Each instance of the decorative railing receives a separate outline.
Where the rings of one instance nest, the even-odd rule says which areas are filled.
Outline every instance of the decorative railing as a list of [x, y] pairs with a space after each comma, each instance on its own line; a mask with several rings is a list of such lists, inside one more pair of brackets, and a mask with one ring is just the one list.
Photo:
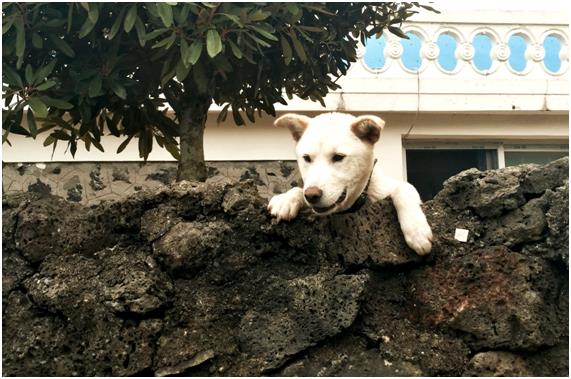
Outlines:
[[403, 31], [408, 35], [408, 40], [386, 33], [379, 38], [374, 37], [368, 40], [366, 46], [362, 46], [360, 52], [361, 63], [367, 72], [381, 74], [397, 67], [401, 72], [420, 73], [436, 68], [439, 72], [448, 75], [463, 73], [468, 70], [483, 76], [504, 72], [522, 76], [532, 74], [553, 76], [560, 76], [566, 73], [569, 67], [569, 42], [567, 25], [551, 23], [531, 23], [527, 25], [512, 24], [518, 20], [509, 19], [518, 15], [505, 11], [502, 18], [506, 21], [496, 20], [489, 23], [479, 23], [470, 22], [469, 15], [464, 17], [464, 22], [438, 22], [438, 17], [433, 17], [435, 21], [413, 21], [403, 27]]

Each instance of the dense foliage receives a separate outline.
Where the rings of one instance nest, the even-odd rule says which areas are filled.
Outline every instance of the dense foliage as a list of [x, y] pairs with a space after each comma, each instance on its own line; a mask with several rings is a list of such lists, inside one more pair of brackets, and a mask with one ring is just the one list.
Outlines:
[[[2, 3], [3, 63], [3, 142], [9, 142], [9, 133], [16, 133], [34, 137], [43, 132], [49, 132], [43, 144], [56, 146], [59, 140], [66, 143], [74, 155], [81, 140], [89, 151], [91, 145], [102, 151], [101, 135], [108, 130], [114, 136], [126, 138], [117, 151], [122, 151], [134, 137], [138, 137], [140, 156], [146, 159], [155, 141], [179, 159], [199, 161], [202, 153], [202, 133], [208, 109], [213, 102], [224, 106], [219, 119], [224, 120], [230, 110], [235, 123], [243, 126], [245, 117], [253, 122], [257, 111], [275, 115], [274, 103], [286, 103], [283, 94], [321, 102], [327, 91], [337, 89], [336, 79], [346, 73], [350, 64], [355, 61], [358, 42], [386, 30], [405, 37], [399, 28], [402, 22], [422, 8], [432, 9], [415, 3]], [[203, 171], [189, 175], [203, 180]], [[167, 114], [168, 105], [175, 111], [175, 118]], [[181, 136], [180, 151], [176, 138]]]

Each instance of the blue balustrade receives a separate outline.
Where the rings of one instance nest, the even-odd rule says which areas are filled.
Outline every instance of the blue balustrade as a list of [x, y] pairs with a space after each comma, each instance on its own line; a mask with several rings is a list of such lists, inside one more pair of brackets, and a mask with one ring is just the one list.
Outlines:
[[509, 64], [512, 69], [517, 72], [523, 72], [527, 65], [527, 61], [525, 55], [525, 51], [527, 47], [527, 42], [523, 35], [515, 34], [510, 37], [508, 41], [508, 45], [510, 49], [510, 55], [508, 61]]
[[474, 53], [473, 63], [476, 68], [481, 71], [486, 71], [490, 69], [492, 65], [492, 60], [491, 53], [493, 42], [490, 36], [484, 33], [481, 33], [474, 36], [472, 43], [474, 48], [475, 54]]
[[562, 47], [561, 41], [559, 39], [556, 35], [549, 35], [543, 40], [543, 45], [545, 52], [544, 64], [547, 70], [553, 73], [559, 72], [561, 68], [561, 60], [559, 54]]
[[422, 63], [422, 58], [420, 52], [422, 44], [422, 40], [416, 33], [412, 32], [405, 33], [410, 39], [401, 39], [401, 43], [403, 47], [403, 53], [401, 59], [403, 64], [407, 69], [415, 71], [421, 67]]
[[364, 56], [364, 61], [367, 67], [371, 68], [369, 69], [379, 70], [383, 68], [386, 62], [384, 51], [386, 44], [386, 39], [384, 35], [379, 38], [373, 37], [366, 40], [366, 48]]
[[438, 58], [438, 62], [441, 68], [447, 71], [453, 72], [456, 67], [458, 62], [455, 53], [457, 46], [457, 40], [452, 34], [448, 33], [443, 33], [439, 35], [437, 40], [437, 44], [440, 50]]

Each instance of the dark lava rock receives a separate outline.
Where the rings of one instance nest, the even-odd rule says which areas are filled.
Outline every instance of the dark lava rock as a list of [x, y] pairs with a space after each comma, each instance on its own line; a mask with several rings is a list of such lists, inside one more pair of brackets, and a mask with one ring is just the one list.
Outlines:
[[536, 166], [527, 173], [523, 179], [521, 187], [525, 194], [539, 194], [543, 193], [547, 190], [563, 186], [568, 183], [569, 175], [569, 162], [568, 158], [562, 158], [543, 166]]
[[463, 376], [473, 376], [502, 377], [506, 376], [511, 377], [524, 376], [522, 377], [533, 376], [532, 372], [528, 368], [524, 359], [517, 355], [509, 352], [499, 351], [494, 351], [490, 352], [484, 352], [476, 354], [470, 361], [466, 370], [463, 374]]
[[309, 349], [303, 357], [295, 360], [276, 373], [277, 376], [304, 376], [323, 377], [338, 376], [345, 377], [368, 376], [384, 377], [391, 376], [426, 376], [420, 368], [406, 361], [391, 361], [384, 358], [377, 348], [370, 347], [366, 338], [353, 335], [344, 335], [327, 342], [321, 346]]
[[497, 170], [491, 170], [483, 172], [476, 169], [470, 169], [448, 179], [443, 184], [443, 190], [435, 196], [435, 200], [443, 201], [455, 210], [472, 209], [479, 217], [496, 217], [507, 211], [515, 209], [524, 204], [525, 200], [520, 184], [521, 178], [534, 167], [529, 164]]
[[396, 211], [390, 200], [383, 200], [377, 203], [368, 202], [362, 209], [354, 213], [332, 215], [330, 219], [332, 232], [334, 238], [332, 242], [336, 246], [335, 250], [340, 251], [345, 264], [372, 267], [395, 266], [410, 263], [420, 262], [423, 258], [418, 255], [407, 246], [400, 228], [394, 227], [399, 225]]
[[[10, 376], [258, 376], [262, 375], [307, 376], [349, 376], [568, 375], [568, 209], [567, 158], [546, 166], [528, 165], [484, 172], [469, 170], [448, 180], [442, 192], [423, 206], [434, 233], [433, 252], [426, 257], [417, 257], [405, 244], [391, 200], [368, 204], [356, 213], [319, 218], [306, 211], [293, 221], [276, 223], [266, 211], [267, 201], [258, 195], [254, 181], [213, 184], [182, 182], [142, 191], [122, 200], [86, 207], [49, 195], [31, 192], [3, 197], [3, 374]], [[458, 227], [470, 231], [466, 243], [453, 238]]]
[[492, 247], [475, 251], [463, 257], [451, 260], [445, 264], [421, 269], [412, 274], [413, 285], [411, 289], [413, 293], [417, 316], [425, 325], [444, 326], [463, 333], [467, 343], [475, 349], [489, 348], [534, 349], [546, 345], [553, 345], [563, 335], [562, 324], [557, 305], [561, 275], [549, 264], [542, 260], [511, 251], [504, 247]]

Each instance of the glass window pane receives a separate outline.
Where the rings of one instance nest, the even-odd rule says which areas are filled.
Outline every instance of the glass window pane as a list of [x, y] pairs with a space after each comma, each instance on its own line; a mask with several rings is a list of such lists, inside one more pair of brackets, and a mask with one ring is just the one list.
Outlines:
[[506, 166], [512, 166], [527, 163], [546, 164], [552, 161], [563, 157], [568, 156], [568, 152], [559, 151], [547, 152], [538, 152], [520, 151], [515, 152], [505, 152], [505, 162]]
[[416, 187], [420, 194], [423, 201], [432, 199], [442, 188], [442, 183], [450, 177], [462, 171], [472, 168], [476, 168], [483, 170], [497, 168], [497, 150], [479, 149], [446, 149], [424, 150], [406, 149], [407, 171], [407, 178], [410, 183]]

